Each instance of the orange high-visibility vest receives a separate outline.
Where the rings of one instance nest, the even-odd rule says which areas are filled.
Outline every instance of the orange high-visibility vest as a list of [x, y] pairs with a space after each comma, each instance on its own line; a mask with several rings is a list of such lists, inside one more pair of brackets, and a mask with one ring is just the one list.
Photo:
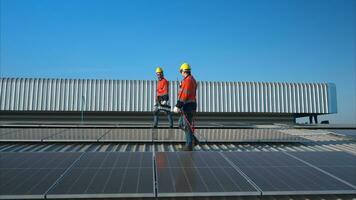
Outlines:
[[196, 93], [197, 85], [196, 81], [192, 75], [187, 75], [183, 80], [181, 84], [181, 86], [178, 97], [178, 100], [184, 103], [195, 102], [196, 102]]
[[159, 96], [168, 95], [169, 89], [169, 82], [164, 78], [162, 78], [162, 79], [158, 81], [157, 88], [157, 96]]

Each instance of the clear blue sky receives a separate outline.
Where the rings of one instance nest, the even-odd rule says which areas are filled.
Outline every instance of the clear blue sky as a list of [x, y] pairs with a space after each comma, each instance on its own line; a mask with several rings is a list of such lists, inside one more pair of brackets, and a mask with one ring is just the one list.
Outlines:
[[333, 82], [337, 85], [339, 114], [323, 117], [335, 123], [356, 123], [356, 83], [355, 79], [356, 75], [356, 0], [199, 0], [53, 0], [1, 0], [1, 76], [6, 77], [94, 78], [107, 79], [155, 79], [154, 70], [156, 66], [163, 66], [167, 78], [173, 80], [179, 79], [178, 68], [182, 62], [190, 62], [197, 80], [240, 81], [322, 82]]

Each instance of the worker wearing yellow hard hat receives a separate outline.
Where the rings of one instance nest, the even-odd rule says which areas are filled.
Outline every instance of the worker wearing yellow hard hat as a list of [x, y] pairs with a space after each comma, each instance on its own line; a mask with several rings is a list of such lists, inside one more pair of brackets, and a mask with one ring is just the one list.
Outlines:
[[170, 128], [173, 128], [173, 121], [170, 109], [172, 109], [171, 108], [169, 104], [169, 81], [167, 81], [164, 77], [163, 70], [161, 67], [157, 67], [155, 71], [158, 79], [156, 91], [156, 101], [154, 111], [154, 122], [153, 126], [155, 129], [158, 125], [158, 120], [159, 120], [158, 116], [160, 111], [162, 111], [166, 113], [168, 117], [169, 123]]
[[182, 150], [185, 151], [192, 151], [194, 146], [198, 143], [197, 139], [194, 135], [194, 120], [193, 120], [197, 107], [196, 98], [197, 82], [191, 74], [191, 67], [188, 63], [184, 63], [180, 66], [179, 70], [183, 78], [180, 88], [178, 96], [178, 100], [176, 105], [174, 108], [174, 113], [180, 113], [180, 117], [178, 122], [178, 126], [185, 132], [186, 143]]
[[189, 64], [187, 63], [183, 63], [180, 67], [180, 71], [186, 71], [191, 70], [191, 68]]
[[157, 67], [156, 69], [156, 73], [163, 73], [163, 69], [161, 67]]

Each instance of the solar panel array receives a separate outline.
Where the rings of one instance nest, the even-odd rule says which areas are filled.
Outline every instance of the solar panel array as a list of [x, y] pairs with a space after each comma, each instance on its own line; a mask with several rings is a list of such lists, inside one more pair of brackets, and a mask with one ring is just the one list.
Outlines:
[[[178, 129], [161, 129], [139, 128], [113, 128], [109, 129], [103, 128], [97, 128], [93, 129], [87, 128], [33, 128], [19, 129], [13, 128], [0, 128], [0, 141], [16, 141], [39, 142], [77, 142], [81, 141], [90, 142], [146, 142], [151, 141], [174, 142], [184, 142], [184, 134], [182, 130]], [[196, 129], [196, 135], [200, 140], [208, 142], [297, 142], [306, 141], [301, 137], [284, 133], [276, 129]]]
[[42, 153], [0, 153], [0, 199], [47, 198], [104, 198], [127, 197], [153, 197], [204, 196], [277, 195], [322, 194], [356, 194], [356, 156], [342, 152], [156, 152], [86, 152]]

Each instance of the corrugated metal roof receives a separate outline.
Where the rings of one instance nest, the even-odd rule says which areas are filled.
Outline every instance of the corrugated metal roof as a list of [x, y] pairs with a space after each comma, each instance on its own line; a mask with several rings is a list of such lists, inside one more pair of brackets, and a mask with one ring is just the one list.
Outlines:
[[[142, 80], [104, 80], [60, 79], [0, 78], [0, 111], [88, 111], [151, 112], [154, 105], [156, 81]], [[199, 81], [197, 93], [198, 99], [198, 112], [254, 113], [315, 113], [324, 114], [337, 112], [336, 97], [336, 88], [334, 84], [328, 83], [285, 83], [263, 82], [221, 82]], [[170, 94], [171, 104], [176, 103], [179, 86], [178, 81], [172, 81], [170, 85]]]

